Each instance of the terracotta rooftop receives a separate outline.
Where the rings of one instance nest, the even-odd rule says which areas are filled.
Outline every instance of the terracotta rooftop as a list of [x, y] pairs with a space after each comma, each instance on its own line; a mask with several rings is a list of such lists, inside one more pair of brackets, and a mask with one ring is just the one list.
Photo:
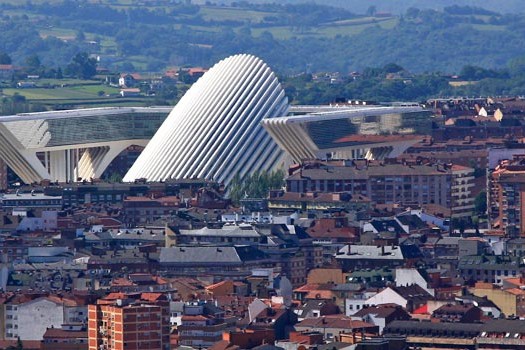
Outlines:
[[44, 339], [49, 338], [71, 339], [72, 338], [88, 338], [88, 336], [87, 331], [74, 331], [64, 330], [60, 328], [47, 328], [47, 329], [43, 336]]

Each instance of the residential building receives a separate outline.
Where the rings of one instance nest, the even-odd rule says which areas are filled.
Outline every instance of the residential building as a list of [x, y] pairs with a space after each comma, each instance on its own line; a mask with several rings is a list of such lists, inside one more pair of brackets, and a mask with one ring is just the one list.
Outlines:
[[15, 296], [4, 304], [3, 335], [3, 339], [42, 340], [47, 328], [52, 327], [59, 329], [64, 324], [81, 324], [87, 320], [87, 309], [86, 305], [79, 304], [73, 299], [62, 298], [54, 295], [30, 294], [21, 294]]
[[461, 323], [470, 323], [478, 321], [481, 321], [483, 313], [481, 309], [471, 304], [447, 304], [442, 306], [437, 309], [432, 313], [432, 317], [437, 319], [442, 322]]
[[405, 244], [397, 246], [383, 246], [361, 245], [352, 245], [345, 246], [338, 251], [334, 258], [342, 265], [344, 271], [350, 271], [362, 268], [381, 268], [386, 266], [392, 268], [405, 266], [410, 268], [423, 257], [417, 246], [413, 244]]
[[476, 297], [486, 298], [494, 303], [504, 315], [509, 316], [525, 317], [525, 291], [520, 288], [513, 288], [503, 289], [496, 285], [489, 283], [477, 282], [471, 291]]
[[170, 349], [169, 334], [170, 330], [169, 309], [169, 302], [164, 294], [156, 293], [142, 293], [136, 298], [132, 298], [128, 295], [120, 293], [113, 293], [97, 301], [97, 304], [89, 305], [89, 319], [88, 324], [89, 350], [110, 349], [114, 350], [135, 349], [166, 350]]
[[366, 300], [365, 305], [374, 306], [385, 304], [393, 304], [401, 306], [410, 312], [412, 312], [422, 306], [426, 305], [429, 300], [433, 300], [435, 298], [417, 284], [404, 286], [388, 287], [379, 292]]
[[379, 335], [379, 327], [373, 324], [357, 320], [357, 321], [343, 315], [333, 315], [329, 316], [325, 316], [314, 318], [308, 318], [298, 323], [294, 327], [297, 332], [318, 332], [324, 335], [324, 339], [327, 341], [334, 342], [340, 341], [342, 334], [349, 334], [351, 335], [355, 333], [360, 334], [364, 332], [371, 335]]
[[525, 236], [525, 209], [524, 205], [525, 191], [525, 159], [521, 157], [515, 157], [514, 161], [502, 161], [490, 175], [490, 193], [488, 206], [491, 223], [491, 228], [496, 228], [502, 230], [506, 236], [514, 238]]
[[176, 227], [168, 226], [166, 230], [166, 247], [171, 247], [179, 245], [201, 245], [205, 244], [226, 245], [257, 245], [263, 242], [266, 236], [255, 227], [248, 224], [241, 224], [239, 225], [227, 225], [216, 227], [204, 227], [199, 229], [191, 230], [180, 229]]
[[56, 211], [61, 210], [63, 205], [61, 196], [51, 196], [40, 193], [36, 193], [26, 193], [4, 194], [0, 197], [0, 202], [3, 210], [9, 213], [17, 213], [30, 211], [35, 209], [49, 211]]
[[53, 350], [57, 349], [64, 350], [88, 350], [88, 331], [80, 326], [72, 329], [56, 328], [47, 328], [45, 334], [44, 332], [41, 350]]
[[375, 325], [379, 327], [379, 332], [382, 334], [385, 327], [390, 323], [396, 320], [408, 320], [412, 318], [409, 313], [405, 311], [402, 307], [398, 305], [385, 304], [382, 305], [366, 307], [358, 311], [350, 317], [354, 320], [361, 320]]
[[315, 161], [290, 170], [293, 174], [286, 179], [287, 191], [300, 193], [313, 192], [338, 192], [345, 191], [355, 195], [362, 195], [370, 199], [373, 203], [382, 204], [396, 204], [404, 206], [418, 206], [428, 204], [435, 204], [452, 209], [452, 217], [466, 217], [470, 216], [474, 207], [474, 199], [471, 193], [471, 189], [474, 185], [474, 169], [456, 165], [427, 164], [411, 165], [399, 163], [391, 163], [367, 161], [331, 161], [327, 162]]
[[217, 307], [212, 303], [202, 302], [191, 302], [184, 305], [184, 309], [181, 321], [181, 325], [176, 328], [179, 336], [179, 343], [184, 346], [199, 347], [208, 347], [223, 339], [223, 333], [235, 330], [235, 323], [236, 319], [233, 317], [226, 317], [224, 310]]
[[177, 246], [179, 247], [161, 248], [158, 260], [159, 267], [174, 276], [196, 276], [200, 274], [212, 275], [218, 281], [224, 278], [240, 279], [251, 275], [251, 270], [255, 268], [268, 267], [273, 267], [276, 261], [260, 250], [251, 246]]
[[481, 255], [470, 255], [468, 256], [464, 256], [459, 259], [458, 269], [462, 277], [466, 280], [493, 283], [501, 285], [505, 278], [520, 276], [523, 271], [525, 271], [525, 264], [520, 257], [507, 256]]
[[293, 192], [285, 192], [280, 190], [278, 191], [270, 191], [270, 197], [268, 200], [268, 206], [271, 210], [298, 211], [315, 211], [341, 209], [362, 213], [367, 213], [370, 208], [370, 200], [364, 196], [358, 194], [354, 195], [350, 193], [346, 192], [320, 193], [314, 192], [299, 193]]
[[525, 349], [525, 335], [524, 333], [525, 321], [514, 319], [498, 319], [496, 320], [490, 320], [484, 323], [455, 323], [452, 327], [450, 323], [442, 322], [395, 321], [385, 328], [385, 334], [388, 336], [405, 336], [407, 344], [412, 347], [446, 349], [457, 348], [473, 350], [478, 349]]

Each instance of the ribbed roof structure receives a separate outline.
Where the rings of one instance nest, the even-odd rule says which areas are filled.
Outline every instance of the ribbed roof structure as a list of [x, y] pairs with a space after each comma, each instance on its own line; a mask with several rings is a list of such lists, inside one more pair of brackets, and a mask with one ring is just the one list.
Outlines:
[[211, 179], [228, 184], [237, 173], [242, 177], [257, 170], [272, 170], [284, 154], [260, 124], [262, 118], [271, 118], [286, 115], [288, 108], [288, 101], [276, 77], [269, 67], [260, 59], [251, 55], [242, 54], [229, 57], [216, 64], [196, 82], [177, 104], [124, 178], [124, 182], [142, 178], [152, 181], [193, 177]]

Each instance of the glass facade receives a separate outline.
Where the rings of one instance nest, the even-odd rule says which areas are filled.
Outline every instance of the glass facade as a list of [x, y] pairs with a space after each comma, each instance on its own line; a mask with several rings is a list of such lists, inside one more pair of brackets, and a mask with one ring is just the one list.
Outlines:
[[105, 114], [68, 118], [53, 118], [5, 122], [4, 124], [26, 148], [39, 148], [91, 143], [113, 141], [140, 139], [151, 139], [169, 113], [159, 112], [140, 113]]
[[394, 135], [406, 135], [417, 134], [421, 135], [430, 134], [431, 130], [431, 111], [419, 111], [417, 112], [356, 116], [349, 118], [331, 119], [306, 122], [302, 125], [306, 132], [319, 149], [328, 149], [370, 143], [371, 139], [352, 139], [351, 136], [356, 135], [379, 135], [383, 136]]

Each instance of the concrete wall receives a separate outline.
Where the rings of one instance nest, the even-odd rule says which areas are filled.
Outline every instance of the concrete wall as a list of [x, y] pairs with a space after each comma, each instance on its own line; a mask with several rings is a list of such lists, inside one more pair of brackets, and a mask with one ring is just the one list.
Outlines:
[[64, 321], [64, 317], [63, 306], [45, 298], [39, 298], [26, 303], [18, 305], [18, 309], [12, 313], [17, 316], [18, 320], [13, 320], [13, 325], [16, 325], [18, 329], [13, 329], [13, 334], [18, 334], [21, 340], [42, 340], [45, 332], [48, 327], [60, 328]]
[[500, 308], [501, 312], [508, 316], [513, 315], [517, 315], [517, 307], [516, 296], [512, 294], [499, 289], [491, 288], [483, 288], [475, 287], [470, 291], [475, 295], [479, 297], [486, 297], [490, 300], [497, 306]]

